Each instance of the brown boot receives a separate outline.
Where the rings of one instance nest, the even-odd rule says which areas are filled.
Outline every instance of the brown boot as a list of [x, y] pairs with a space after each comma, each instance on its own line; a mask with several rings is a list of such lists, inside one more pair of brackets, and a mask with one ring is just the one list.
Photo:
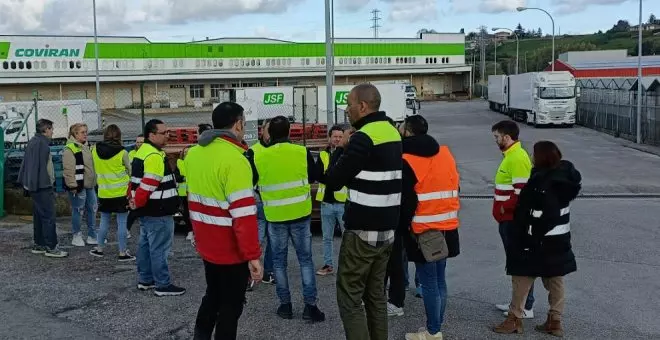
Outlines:
[[547, 320], [544, 324], [535, 326], [535, 329], [540, 332], [550, 334], [559, 337], [563, 337], [564, 333], [561, 324], [561, 320], [559, 315], [553, 314], [548, 314]]
[[523, 332], [523, 326], [522, 319], [516, 317], [510, 312], [505, 321], [499, 325], [493, 328], [493, 332], [504, 334], [511, 334], [515, 333], [522, 334]]

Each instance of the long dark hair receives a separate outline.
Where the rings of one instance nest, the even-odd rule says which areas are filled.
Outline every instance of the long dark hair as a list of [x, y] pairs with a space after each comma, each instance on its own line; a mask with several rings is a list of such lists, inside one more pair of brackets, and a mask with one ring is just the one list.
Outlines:
[[534, 167], [538, 169], [551, 169], [556, 168], [559, 164], [562, 158], [562, 154], [556, 144], [550, 141], [538, 141], [534, 146], [534, 152], [533, 157]]

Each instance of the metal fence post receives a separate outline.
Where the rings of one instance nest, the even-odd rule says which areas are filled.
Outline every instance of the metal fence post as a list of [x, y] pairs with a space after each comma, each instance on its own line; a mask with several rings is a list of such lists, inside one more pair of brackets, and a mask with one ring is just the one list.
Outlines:
[[302, 100], [302, 133], [303, 145], [306, 146], [306, 118], [307, 120], [306, 113], [306, 91], [303, 91]]
[[0, 217], [5, 217], [4, 204], [4, 186], [5, 180], [4, 173], [5, 161], [4, 148], [5, 150], [4, 143], [4, 130], [0, 127], [0, 142], [3, 146], [3, 148], [0, 148], [0, 177], [2, 180], [0, 183]]
[[140, 100], [141, 106], [140, 104], [141, 110], [141, 129], [139, 130], [144, 130], [144, 127], [146, 123], [145, 120], [145, 111], [144, 92], [144, 82], [143, 80], [140, 84]]

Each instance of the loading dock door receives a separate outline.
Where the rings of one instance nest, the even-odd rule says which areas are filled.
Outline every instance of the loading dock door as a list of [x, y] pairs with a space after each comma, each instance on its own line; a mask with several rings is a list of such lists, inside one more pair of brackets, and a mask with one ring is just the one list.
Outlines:
[[119, 88], [121, 89], [115, 89], [115, 96], [114, 101], [116, 110], [117, 109], [124, 109], [132, 106], [133, 104], [132, 91], [131, 89], [125, 89]]

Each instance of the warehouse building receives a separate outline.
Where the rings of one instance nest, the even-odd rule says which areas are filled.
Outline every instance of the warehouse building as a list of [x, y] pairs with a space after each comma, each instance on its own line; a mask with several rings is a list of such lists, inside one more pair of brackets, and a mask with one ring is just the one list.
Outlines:
[[[590, 51], [568, 52], [561, 54], [558, 59], [554, 62], [555, 71], [569, 71], [577, 78], [623, 78], [636, 77], [638, 73], [638, 58], [627, 56], [627, 50], [621, 50]], [[643, 76], [660, 76], [660, 56], [642, 56], [642, 60]], [[552, 71], [552, 65], [549, 65], [544, 71]]]
[[[182, 43], [156, 43], [142, 37], [99, 37], [99, 69], [101, 80], [101, 108], [106, 109], [122, 109], [136, 107], [141, 101], [140, 85], [144, 85], [143, 95], [147, 107], [162, 108], [207, 106], [228, 99], [231, 89], [249, 87], [303, 85], [323, 85], [325, 81], [325, 45], [321, 43], [294, 42], [262, 38], [224, 38]], [[336, 84], [354, 84], [377, 81], [406, 81], [415, 86], [421, 99], [436, 99], [458, 94], [470, 94], [471, 67], [465, 64], [465, 34], [430, 33], [414, 38], [386, 39], [335, 39], [335, 66]], [[95, 45], [92, 37], [70, 36], [0, 36], [0, 102], [32, 100], [35, 89], [41, 100], [95, 99]]]

